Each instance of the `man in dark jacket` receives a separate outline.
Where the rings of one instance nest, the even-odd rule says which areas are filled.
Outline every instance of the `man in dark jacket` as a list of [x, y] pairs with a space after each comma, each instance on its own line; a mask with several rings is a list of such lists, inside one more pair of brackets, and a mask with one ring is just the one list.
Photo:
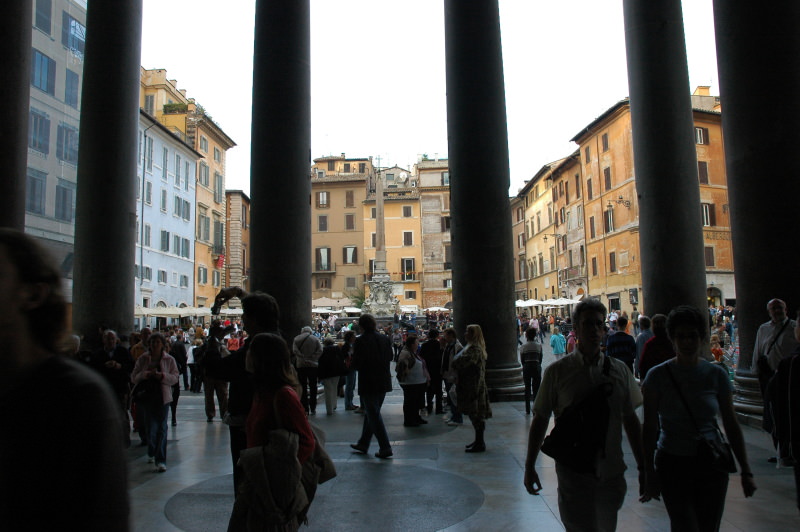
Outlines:
[[426, 408], [429, 415], [433, 412], [433, 402], [435, 396], [436, 414], [443, 414], [443, 382], [441, 370], [442, 362], [442, 349], [438, 339], [439, 331], [433, 327], [428, 333], [428, 340], [421, 346], [420, 355], [424, 360], [430, 376], [430, 380], [426, 392]]
[[248, 335], [243, 346], [226, 357], [209, 361], [205, 370], [215, 378], [230, 382], [228, 402], [228, 415], [225, 420], [230, 429], [230, 442], [234, 481], [234, 493], [238, 493], [239, 484], [244, 480], [244, 473], [238, 465], [239, 455], [247, 446], [245, 424], [253, 399], [253, 387], [245, 365], [246, 354], [251, 340], [259, 333], [272, 332], [278, 334], [279, 310], [277, 302], [273, 296], [259, 291], [249, 294], [239, 287], [228, 287], [221, 290], [215, 298], [215, 305], [220, 305], [235, 297], [241, 298], [243, 311], [242, 320], [243, 326]]
[[352, 366], [359, 372], [358, 389], [365, 415], [361, 436], [356, 444], [351, 444], [352, 448], [363, 454], [367, 453], [373, 434], [379, 443], [379, 451], [374, 455], [379, 458], [389, 458], [393, 454], [386, 429], [380, 412], [386, 393], [392, 390], [390, 363], [392, 359], [392, 347], [389, 338], [377, 332], [377, 322], [371, 314], [363, 314], [359, 320], [359, 325], [364, 333], [355, 340]]
[[118, 338], [115, 331], [108, 329], [103, 334], [103, 347], [91, 354], [90, 365], [104, 377], [114, 392], [119, 404], [127, 419], [127, 398], [130, 391], [130, 381], [134, 363], [133, 359], [129, 351], [118, 343]]

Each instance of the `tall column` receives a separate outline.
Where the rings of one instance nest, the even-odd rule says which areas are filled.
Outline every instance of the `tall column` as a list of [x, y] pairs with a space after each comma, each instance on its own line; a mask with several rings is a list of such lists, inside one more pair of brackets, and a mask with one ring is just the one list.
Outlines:
[[445, 36], [449, 162], [451, 178], [451, 228], [453, 255], [453, 295], [455, 326], [459, 334], [463, 334], [468, 324], [478, 323], [484, 332], [489, 358], [487, 364], [487, 383], [493, 396], [499, 398], [522, 391], [515, 330], [513, 255], [510, 212], [508, 192], [510, 180], [507, 125], [498, 0], [445, 0]]
[[[714, 11], [717, 53], [733, 245], [737, 299], [736, 308], [740, 354], [737, 370], [737, 408], [749, 412], [747, 395], [758, 398], [757, 385], [749, 376], [757, 327], [769, 319], [765, 306], [772, 297], [786, 300], [791, 318], [800, 308], [800, 284], [797, 277], [798, 253], [796, 249], [797, 202], [800, 197], [800, 158], [793, 155], [800, 144], [800, 71], [797, 67], [797, 59], [800, 55], [800, 3], [787, 1], [773, 4], [714, 1]], [[740, 388], [751, 388], [755, 395]]]
[[6, 89], [4, 97], [0, 99], [0, 160], [4, 161], [4, 193], [0, 195], [0, 227], [8, 227], [22, 230], [24, 226], [26, 181], [28, 121], [29, 110], [32, 26], [32, 0], [4, 1], [0, 7], [0, 34], [4, 36], [6, 59], [0, 73], [0, 85]]
[[643, 291], [647, 306], [647, 314], [666, 313], [679, 304], [691, 304], [702, 310], [706, 308], [705, 291], [706, 286], [701, 211], [693, 121], [681, 5], [680, 0], [623, 0], [636, 184], [640, 209], [640, 237]]
[[73, 307], [73, 320], [76, 330], [87, 336], [91, 343], [98, 326], [104, 324], [126, 335], [133, 326], [137, 163], [141, 43], [142, 33], [142, 0], [127, 0], [123, 2], [91, 2], [87, 10], [85, 56], [82, 86], [79, 157], [77, 181]]
[[281, 311], [280, 326], [285, 338], [293, 338], [308, 322], [311, 315], [310, 136], [310, 0], [279, 1], [275, 0], [257, 0], [256, 4], [251, 165], [251, 243], [251, 288], [264, 291], [276, 297]]

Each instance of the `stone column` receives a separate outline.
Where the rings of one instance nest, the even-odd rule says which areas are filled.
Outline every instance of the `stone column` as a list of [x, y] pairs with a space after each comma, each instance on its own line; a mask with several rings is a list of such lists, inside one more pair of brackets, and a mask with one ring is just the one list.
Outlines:
[[24, 228], [27, 156], [27, 145], [31, 66], [32, 16], [32, 0], [5, 1], [0, 8], [0, 32], [5, 38], [5, 46], [6, 60], [0, 72], [0, 85], [8, 90], [0, 101], [0, 160], [4, 161], [4, 193], [0, 195], [0, 227], [7, 227], [21, 230]]
[[[800, 159], [793, 155], [800, 144], [800, 70], [796, 66], [800, 51], [800, 3], [784, 1], [769, 9], [762, 3], [714, 1], [714, 11], [717, 54], [722, 112], [737, 294], [736, 309], [740, 355], [737, 370], [737, 409], [744, 411], [761, 411], [758, 387], [750, 371], [757, 327], [770, 318], [765, 308], [768, 301], [775, 297], [786, 300], [790, 317], [794, 318], [800, 306], [800, 285], [797, 274], [798, 252], [795, 244], [798, 227], [797, 201], [800, 196]], [[753, 407], [752, 397], [758, 397], [758, 407]]]
[[467, 324], [479, 323], [485, 336], [489, 358], [487, 365], [487, 383], [494, 399], [521, 393], [522, 388], [515, 330], [513, 255], [510, 212], [508, 192], [510, 181], [507, 126], [498, 0], [445, 0], [446, 71], [449, 160], [451, 179], [451, 226], [453, 257], [453, 295], [455, 326], [462, 339]]
[[292, 338], [310, 321], [311, 311], [310, 136], [310, 0], [279, 1], [275, 0], [256, 0], [251, 167], [251, 288], [272, 294], [277, 299], [281, 310], [280, 326], [285, 338]]
[[78, 180], [76, 204], [73, 321], [76, 330], [87, 337], [91, 348], [98, 325], [104, 324], [123, 334], [129, 333], [133, 327], [137, 164], [141, 44], [142, 32], [142, 0], [127, 0], [123, 2], [92, 2], [87, 10], [85, 57], [82, 86]]
[[706, 285], [701, 212], [694, 131], [681, 5], [681, 0], [623, 0], [636, 184], [640, 209], [640, 239], [643, 289], [648, 315], [666, 313], [679, 304], [691, 304], [702, 310], [706, 309], [705, 290]]

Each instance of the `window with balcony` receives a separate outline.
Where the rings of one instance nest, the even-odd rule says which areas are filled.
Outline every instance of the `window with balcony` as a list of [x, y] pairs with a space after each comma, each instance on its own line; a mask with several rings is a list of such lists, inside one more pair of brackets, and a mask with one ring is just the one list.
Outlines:
[[331, 252], [330, 248], [316, 248], [315, 252], [316, 260], [316, 271], [332, 271], [331, 256]]
[[401, 258], [401, 274], [402, 278], [401, 280], [405, 281], [416, 280], [415, 259], [413, 258]]

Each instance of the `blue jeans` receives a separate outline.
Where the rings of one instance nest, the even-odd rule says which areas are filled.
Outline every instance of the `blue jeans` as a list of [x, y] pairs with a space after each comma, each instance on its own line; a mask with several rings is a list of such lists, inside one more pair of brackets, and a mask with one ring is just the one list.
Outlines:
[[388, 436], [380, 411], [385, 398], [385, 392], [381, 393], [367, 394], [361, 394], [361, 407], [365, 410], [365, 415], [361, 437], [359, 438], [358, 445], [367, 449], [374, 434], [378, 442], [380, 450], [390, 450], [391, 447]]
[[345, 376], [345, 407], [350, 408], [354, 406], [353, 402], [354, 392], [356, 385], [357, 370], [350, 370]]
[[463, 416], [458, 410], [457, 406], [453, 403], [451, 399], [450, 392], [451, 388], [455, 387], [455, 383], [446, 383], [445, 385], [447, 393], [447, 404], [449, 405], [451, 413], [451, 420], [455, 422], [462, 423], [463, 421]]
[[159, 407], [151, 407], [144, 409], [145, 422], [147, 426], [148, 448], [148, 456], [154, 457], [156, 463], [166, 463], [167, 427], [167, 421], [170, 409], [170, 403]]

